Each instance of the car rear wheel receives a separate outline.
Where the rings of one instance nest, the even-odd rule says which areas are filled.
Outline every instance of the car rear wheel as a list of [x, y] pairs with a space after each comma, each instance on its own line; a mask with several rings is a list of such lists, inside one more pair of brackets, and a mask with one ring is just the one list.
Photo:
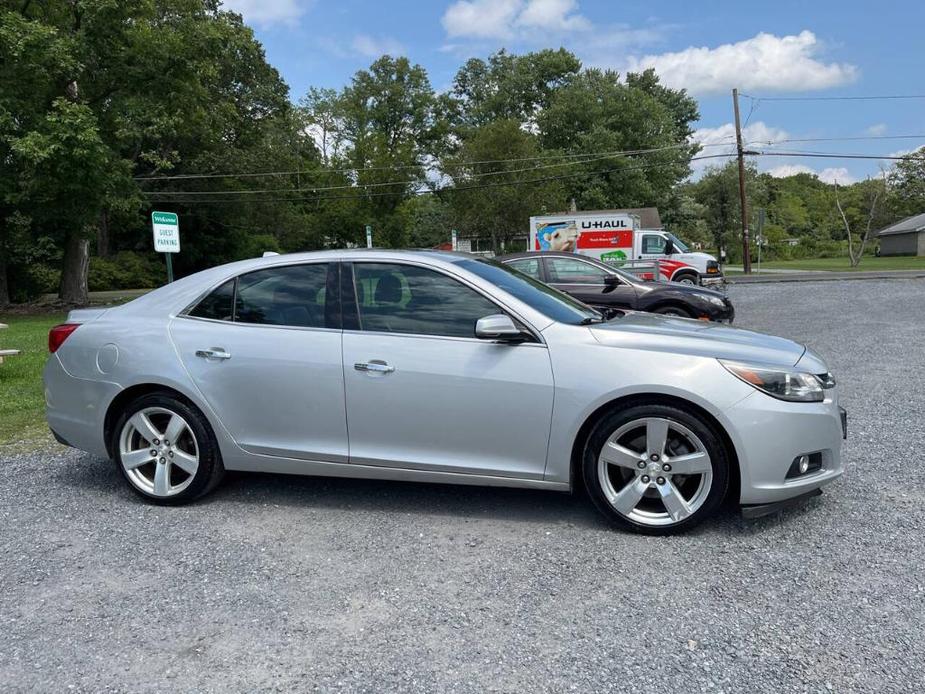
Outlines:
[[647, 534], [668, 534], [691, 528], [713, 513], [725, 497], [729, 479], [728, 460], [724, 447], [710, 425], [699, 416], [675, 407], [663, 405], [640, 405], [613, 412], [603, 417], [594, 428], [586, 444], [583, 459], [583, 478], [590, 496], [600, 511], [619, 527]]
[[224, 470], [212, 430], [202, 413], [184, 401], [165, 393], [156, 393], [143, 396], [131, 402], [114, 427], [112, 448], [117, 466], [132, 489], [146, 499], [161, 504], [180, 504], [196, 499], [214, 488], [223, 477]]

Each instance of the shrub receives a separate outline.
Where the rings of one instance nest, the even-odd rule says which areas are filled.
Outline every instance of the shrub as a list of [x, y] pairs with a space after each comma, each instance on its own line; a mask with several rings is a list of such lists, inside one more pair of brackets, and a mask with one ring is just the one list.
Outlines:
[[98, 291], [147, 288], [160, 286], [166, 279], [164, 261], [158, 256], [128, 251], [122, 251], [110, 258], [90, 257], [88, 281], [90, 291]]

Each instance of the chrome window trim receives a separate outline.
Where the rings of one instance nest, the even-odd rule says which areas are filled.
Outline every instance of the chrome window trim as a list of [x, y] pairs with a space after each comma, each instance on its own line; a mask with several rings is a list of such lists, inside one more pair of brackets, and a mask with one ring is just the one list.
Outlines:
[[205, 322], [219, 325], [232, 326], [239, 326], [249, 328], [259, 328], [288, 330], [340, 333], [345, 331], [335, 328], [330, 328], [306, 326], [292, 326], [272, 324], [264, 324], [235, 321], [227, 321], [194, 316], [186, 314], [180, 314], [173, 318]]

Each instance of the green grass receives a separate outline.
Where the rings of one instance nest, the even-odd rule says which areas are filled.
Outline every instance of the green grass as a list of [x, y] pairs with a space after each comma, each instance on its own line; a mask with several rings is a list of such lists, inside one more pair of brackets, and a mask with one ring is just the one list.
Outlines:
[[9, 325], [8, 329], [0, 329], [0, 349], [20, 349], [21, 355], [5, 358], [0, 367], [0, 446], [15, 444], [31, 444], [51, 440], [44, 419], [44, 399], [41, 371], [48, 356], [47, 339], [49, 328], [64, 321], [64, 314], [42, 314], [38, 315], [0, 315], [0, 322]]
[[[760, 267], [770, 269], [785, 269], [807, 271], [871, 271], [894, 270], [925, 270], [925, 256], [899, 256], [881, 257], [865, 256], [857, 267], [851, 267], [849, 259], [845, 257], [808, 259], [762, 262]], [[757, 268], [757, 263], [753, 260], [753, 270]]]

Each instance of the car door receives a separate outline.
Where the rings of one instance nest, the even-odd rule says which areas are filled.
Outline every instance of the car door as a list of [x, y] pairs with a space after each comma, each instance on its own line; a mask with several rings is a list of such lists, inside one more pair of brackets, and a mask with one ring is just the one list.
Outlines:
[[544, 472], [553, 398], [552, 371], [547, 349], [538, 338], [517, 345], [476, 339], [474, 329], [479, 317], [506, 312], [484, 294], [443, 270], [404, 262], [363, 262], [345, 266], [353, 281], [344, 292], [344, 373], [351, 463], [448, 472], [541, 479]]
[[608, 271], [593, 264], [577, 258], [563, 257], [544, 257], [545, 272], [548, 284], [575, 297], [581, 301], [590, 305], [626, 308], [634, 308], [636, 301], [636, 293], [633, 287]]
[[339, 267], [336, 263], [309, 263], [271, 267], [246, 273], [223, 284], [186, 313], [171, 321], [170, 334], [181, 360], [199, 391], [239, 446], [249, 453], [330, 462], [347, 462], [347, 438], [340, 321], [337, 284]]

